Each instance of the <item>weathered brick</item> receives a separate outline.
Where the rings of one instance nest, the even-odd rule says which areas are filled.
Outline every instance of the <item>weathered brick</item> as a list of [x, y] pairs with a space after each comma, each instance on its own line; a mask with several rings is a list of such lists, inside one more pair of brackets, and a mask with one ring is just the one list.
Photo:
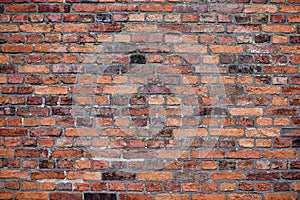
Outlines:
[[23, 32], [40, 32], [38, 33], [43, 32], [51, 32], [52, 28], [51, 25], [39, 24], [25, 24], [20, 26], [20, 31]]

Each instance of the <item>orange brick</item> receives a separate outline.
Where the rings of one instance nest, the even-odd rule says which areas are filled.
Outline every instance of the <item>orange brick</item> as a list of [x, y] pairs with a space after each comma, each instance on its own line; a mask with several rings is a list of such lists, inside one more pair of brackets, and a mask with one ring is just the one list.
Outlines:
[[66, 90], [69, 89], [65, 86], [36, 86], [34, 91], [36, 95], [37, 94], [67, 94], [68, 91]]
[[261, 108], [230, 108], [230, 112], [229, 113], [234, 116], [259, 116], [263, 115], [263, 109]]
[[241, 46], [232, 46], [216, 45], [212, 45], [211, 44], [210, 49], [212, 53], [221, 54], [238, 54], [243, 52], [243, 47]]
[[171, 180], [172, 178], [172, 173], [170, 172], [139, 172], [138, 175], [138, 180]]
[[279, 33], [292, 33], [296, 31], [296, 26], [294, 25], [262, 25], [262, 31], [266, 32], [270, 32], [270, 33], [274, 32]]

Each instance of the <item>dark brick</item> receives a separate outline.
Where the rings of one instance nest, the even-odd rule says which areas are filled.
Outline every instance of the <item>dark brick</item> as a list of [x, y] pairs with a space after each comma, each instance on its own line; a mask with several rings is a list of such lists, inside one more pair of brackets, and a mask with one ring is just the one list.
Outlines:
[[290, 164], [290, 168], [293, 169], [300, 169], [300, 161], [291, 161]]
[[291, 143], [291, 142], [290, 138], [275, 138], [274, 141], [274, 148], [285, 148], [290, 147]]
[[0, 36], [0, 43], [6, 43], [7, 41], [7, 36], [3, 34], [1, 35]]
[[42, 97], [28, 97], [27, 100], [27, 104], [30, 105], [41, 105], [42, 103]]
[[146, 57], [144, 55], [140, 55], [139, 54], [135, 55], [131, 55], [130, 58], [130, 63], [133, 64], [145, 64], [146, 62]]
[[274, 183], [273, 186], [275, 192], [282, 191], [288, 191], [290, 190], [290, 186], [289, 183], [285, 182], [277, 182], [279, 183]]
[[280, 173], [276, 172], [252, 172], [247, 174], [247, 178], [250, 180], [276, 180], [280, 179]]
[[112, 74], [119, 75], [121, 71], [121, 68], [118, 66], [110, 66], [106, 67], [104, 71], [103, 70], [101, 67], [97, 68], [98, 67], [93, 66], [91, 69], [87, 68], [87, 72], [89, 73], [104, 74]]
[[261, 66], [241, 66], [231, 65], [233, 66], [229, 66], [229, 73], [235, 73], [250, 74], [256, 74], [261, 72]]
[[157, 137], [172, 137], [173, 135], [173, 129], [165, 128], [161, 129], [157, 134], [154, 135]]
[[[96, 108], [92, 110], [91, 115], [94, 116], [106, 117], [110, 117], [117, 116], [118, 114], [118, 109], [116, 108]], [[87, 114], [89, 113], [88, 111]]]
[[102, 173], [102, 180], [134, 180], [136, 178], [136, 174], [135, 173], [127, 172], [104, 172], [106, 173]]
[[249, 64], [253, 62], [253, 60], [252, 56], [245, 55], [244, 57], [244, 55], [240, 55], [239, 57], [238, 55], [238, 60], [239, 64]]
[[110, 14], [97, 14], [96, 17], [96, 21], [99, 22], [109, 23], [112, 22], [112, 15]]
[[270, 104], [270, 98], [268, 97], [256, 97], [254, 100], [254, 105], [259, 106], [265, 106]]
[[53, 169], [55, 164], [53, 160], [40, 160], [39, 167], [41, 169], [45, 169], [49, 168]]
[[290, 43], [295, 44], [300, 43], [300, 36], [290, 36]]
[[132, 96], [130, 99], [130, 104], [133, 105], [145, 105], [146, 104], [146, 100], [145, 96]]
[[49, 106], [52, 106], [57, 105], [58, 101], [58, 97], [53, 96], [49, 96], [45, 98], [45, 104]]
[[37, 85], [42, 83], [42, 77], [41, 76], [33, 75], [31, 76], [26, 76], [26, 83], [32, 84], [33, 85]]
[[[292, 116], [297, 115], [298, 111], [298, 109], [296, 108], [267, 108], [266, 111], [266, 115], [274, 115], [278, 116], [279, 115], [288, 116]], [[299, 130], [296, 130], [296, 132], [299, 132]]]
[[300, 126], [300, 117], [293, 117], [292, 120], [292, 126]]
[[82, 194], [80, 193], [74, 193], [76, 192], [68, 193], [63, 193], [56, 192], [54, 193], [50, 193], [50, 200], [82, 200]]
[[300, 180], [300, 173], [299, 171], [295, 172], [297, 171], [291, 171], [287, 172], [282, 172], [282, 177], [283, 179], [294, 180]]
[[60, 102], [61, 105], [72, 105], [73, 104], [73, 100], [72, 97], [61, 97]]
[[53, 107], [52, 110], [52, 114], [55, 115], [59, 115], [63, 116], [67, 115], [71, 115], [72, 108], [68, 107]]
[[216, 139], [204, 139], [200, 141], [202, 147], [207, 148], [217, 148], [218, 146], [218, 140]]
[[253, 127], [254, 125], [254, 119], [248, 118], [239, 118], [238, 121], [238, 125], [241, 126], [246, 126]]
[[293, 139], [292, 142], [292, 147], [300, 147], [300, 139]]
[[271, 167], [272, 169], [277, 170], [281, 170], [289, 168], [288, 167], [287, 162], [282, 161], [284, 162], [278, 161], [273, 161]]
[[70, 11], [70, 5], [62, 4], [40, 4], [38, 8], [38, 10], [40, 13], [49, 12], [57, 13], [60, 12], [65, 13], [69, 13]]
[[17, 108], [11, 107], [0, 107], [0, 115], [15, 115], [16, 109]]
[[251, 16], [249, 15], [244, 15], [246, 16], [242, 15], [238, 15], [240, 16], [235, 16], [235, 19], [237, 23], [250, 23], [251, 21]]
[[4, 13], [4, 5], [0, 5], [0, 13]]
[[136, 126], [147, 126], [147, 118], [137, 118], [133, 119], [133, 124]]
[[220, 63], [223, 64], [232, 64], [236, 62], [236, 57], [234, 56], [220, 56]]
[[82, 22], [94, 22], [95, 20], [95, 16], [94, 15], [84, 14], [80, 14], [79, 17], [79, 21]]
[[262, 23], [267, 23], [268, 21], [268, 15], [266, 14], [262, 15], [262, 14], [258, 15], [252, 15], [252, 22], [257, 23], [255, 22]]
[[272, 62], [275, 63], [286, 63], [287, 61], [287, 57], [282, 55], [276, 55], [272, 56]]
[[261, 43], [270, 42], [270, 35], [260, 34], [262, 35], [256, 35], [255, 38], [255, 42], [257, 43]]
[[246, 191], [253, 191], [254, 189], [254, 184], [253, 183], [245, 182], [241, 182], [240, 184], [239, 182], [238, 188], [239, 190]]
[[76, 120], [76, 124], [79, 126], [92, 126], [93, 124], [93, 120], [92, 118], [84, 117], [77, 117]]
[[198, 116], [198, 115], [200, 116], [215, 115], [227, 115], [228, 112], [226, 108], [199, 108], [195, 109], [195, 115]]
[[67, 181], [67, 183], [61, 182], [62, 183], [57, 183], [56, 188], [58, 190], [72, 190], [72, 183], [68, 183]]
[[151, 86], [143, 86], [139, 88], [140, 93], [145, 94], [169, 94], [171, 93], [171, 89], [169, 87], [163, 86], [155, 86], [149, 85]]
[[235, 170], [236, 168], [236, 162], [232, 161], [220, 161], [219, 164], [219, 169], [222, 170]]
[[254, 60], [255, 63], [268, 64], [270, 63], [270, 57], [268, 56], [256, 56], [255, 55]]
[[222, 148], [235, 148], [236, 144], [235, 145], [235, 140], [233, 139], [220, 139], [219, 142], [219, 146]]
[[122, 26], [118, 24], [119, 25], [115, 24], [92, 24], [90, 28], [91, 31], [94, 32], [121, 32]]
[[15, 66], [7, 65], [4, 65], [0, 66], [0, 73], [7, 74], [11, 74], [15, 73]]
[[271, 84], [272, 78], [270, 77], [255, 77], [255, 83], [258, 84]]

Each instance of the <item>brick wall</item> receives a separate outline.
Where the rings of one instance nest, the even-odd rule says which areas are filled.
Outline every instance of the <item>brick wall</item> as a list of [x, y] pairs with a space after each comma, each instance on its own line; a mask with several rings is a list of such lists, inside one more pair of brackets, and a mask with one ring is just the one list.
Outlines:
[[59, 200], [99, 199], [112, 200], [148, 199], [161, 200], [210, 200], [236, 199], [251, 200], [299, 200], [300, 182], [300, 162], [299, 158], [300, 134], [299, 124], [300, 86], [299, 66], [300, 62], [300, 0], [294, 0], [75, 0], [0, 0], [0, 82], [1, 86], [0, 107], [0, 199]]

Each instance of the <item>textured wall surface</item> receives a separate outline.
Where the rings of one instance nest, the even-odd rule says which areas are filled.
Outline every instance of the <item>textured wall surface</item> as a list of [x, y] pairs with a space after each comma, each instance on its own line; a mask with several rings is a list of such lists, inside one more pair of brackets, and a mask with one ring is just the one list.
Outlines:
[[299, 200], [300, 182], [300, 125], [300, 78], [299, 74], [300, 54], [300, 0], [47, 0], [0, 0], [0, 85], [1, 89], [0, 104], [0, 199], [62, 200], [93, 200], [97, 199], [118, 200], [211, 200], [239, 199], [248, 200]]

